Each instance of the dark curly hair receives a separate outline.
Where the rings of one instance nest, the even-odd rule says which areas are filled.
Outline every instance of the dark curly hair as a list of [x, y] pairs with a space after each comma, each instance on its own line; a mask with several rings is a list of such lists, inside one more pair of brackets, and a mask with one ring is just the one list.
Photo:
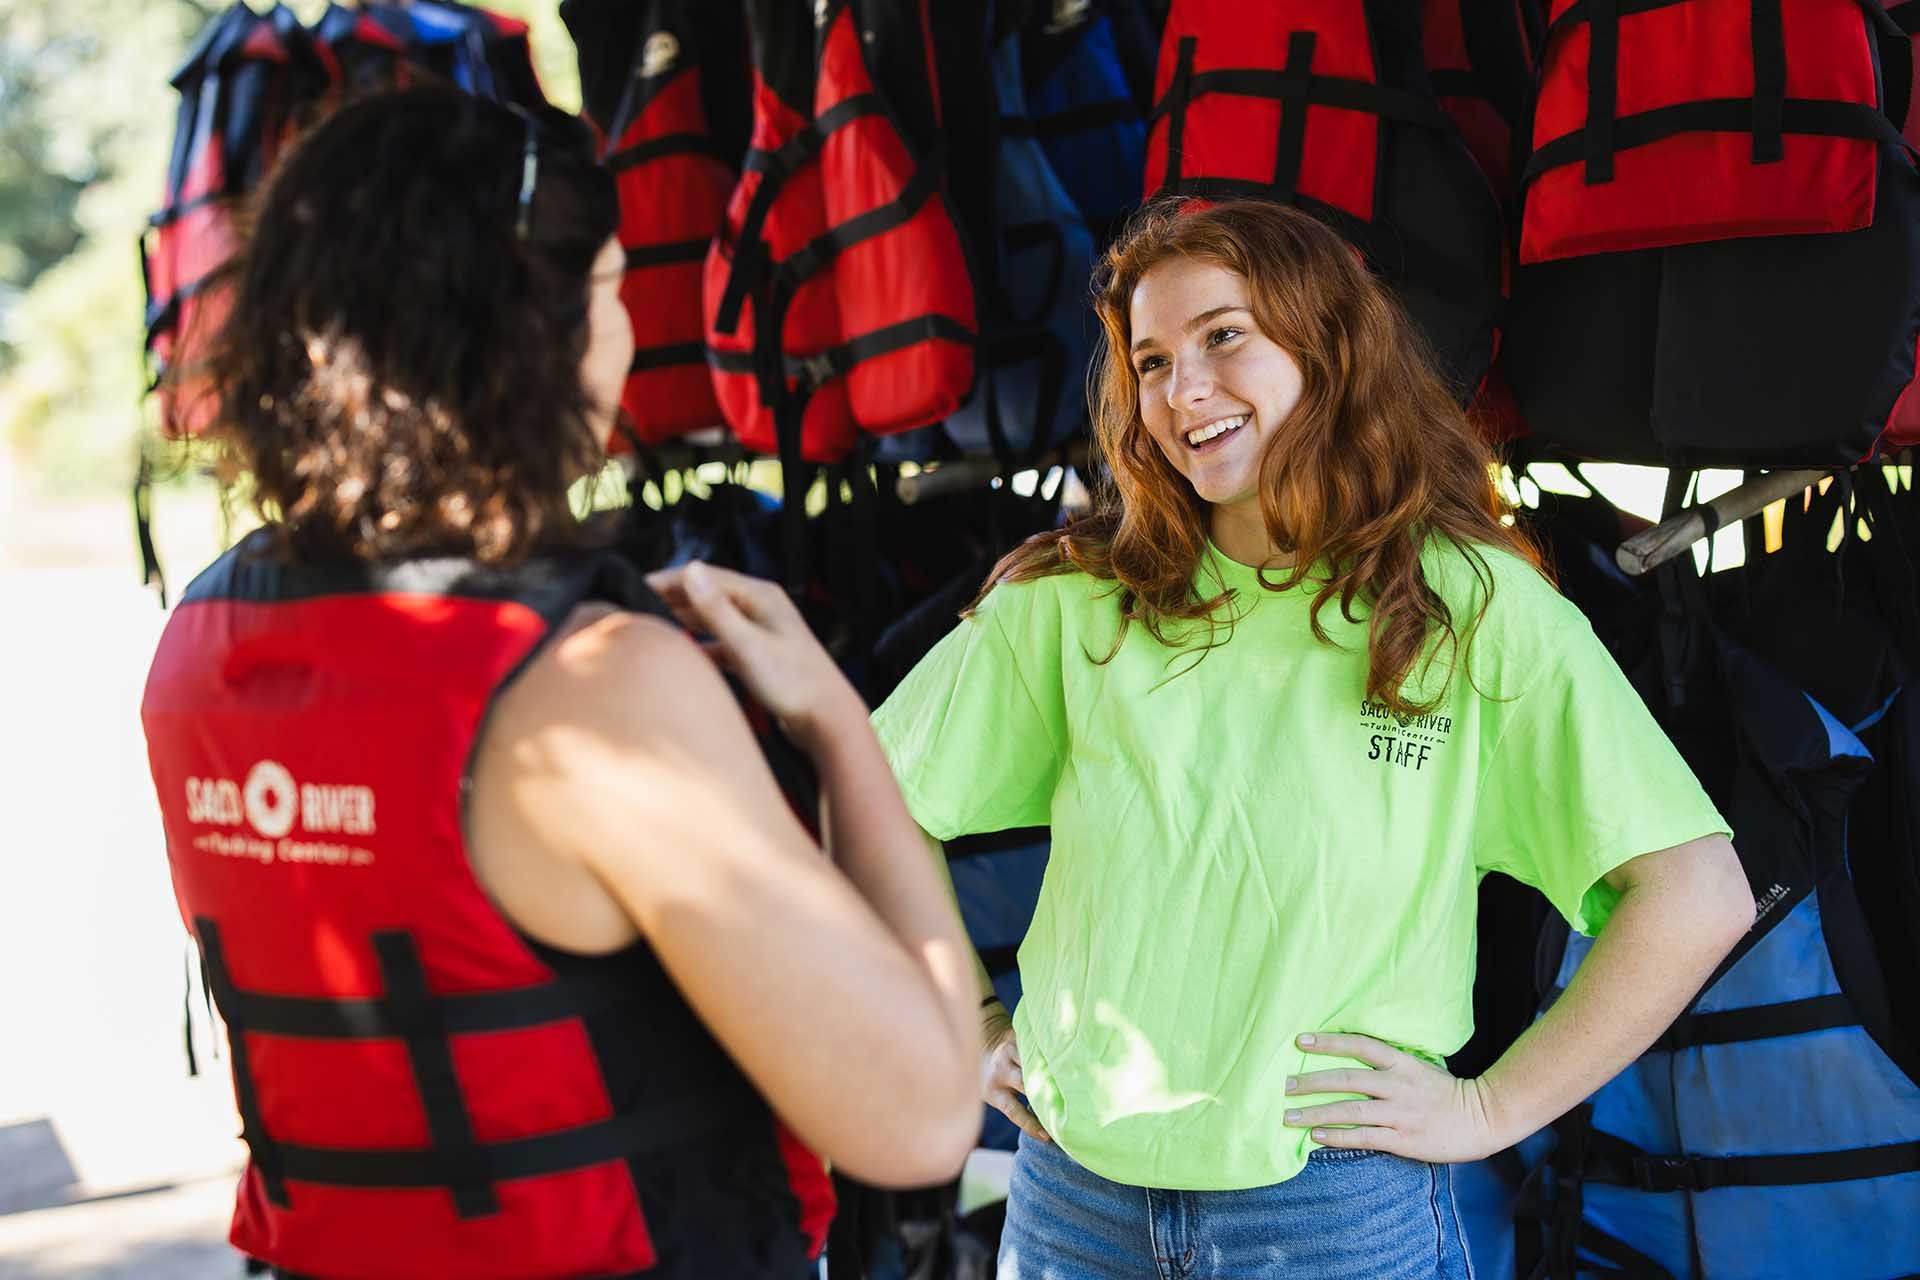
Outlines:
[[[578, 367], [585, 348], [589, 270], [619, 221], [612, 178], [596, 164], [591, 133], [576, 119], [550, 108], [531, 115], [450, 90], [424, 88], [369, 95], [346, 106], [302, 137], [258, 196], [238, 251], [222, 273], [232, 304], [205, 363], [219, 407], [212, 435], [252, 479], [252, 501], [287, 553], [300, 560], [380, 560], [422, 555], [459, 555], [499, 564], [585, 537], [568, 506], [567, 487], [603, 461]], [[518, 235], [524, 155], [530, 130], [536, 142], [537, 180]]]

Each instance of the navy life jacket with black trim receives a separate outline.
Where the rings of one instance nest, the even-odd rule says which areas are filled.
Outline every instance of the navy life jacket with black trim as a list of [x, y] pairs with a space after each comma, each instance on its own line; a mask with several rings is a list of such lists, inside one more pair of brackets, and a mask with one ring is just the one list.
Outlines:
[[494, 700], [580, 602], [662, 613], [632, 565], [603, 552], [563, 555], [500, 571], [453, 559], [302, 569], [276, 563], [262, 530], [225, 555], [193, 583], [167, 625], [149, 677], [142, 709], [177, 897], [228, 1032], [235, 1089], [249, 1154], [231, 1232], [238, 1249], [302, 1276], [805, 1276], [819, 1251], [833, 1203], [821, 1162], [788, 1134], [683, 999], [644, 940], [603, 958], [567, 954], [528, 939], [501, 915], [467, 864], [461, 815], [475, 741]]
[[1887, 116], [1890, 94], [1879, 53], [1899, 30], [1871, 0], [1557, 0], [1544, 51], [1505, 366], [1527, 423], [1542, 440], [1586, 457], [1683, 466], [1843, 466], [1920, 440], [1920, 397], [1912, 393], [1920, 334], [1920, 184], [1909, 145]]
[[717, 399], [735, 435], [751, 450], [778, 453], [787, 475], [799, 476], [805, 463], [835, 463], [847, 456], [861, 432], [885, 436], [945, 419], [972, 388], [976, 325], [972, 278], [946, 197], [937, 142], [940, 105], [924, 0], [816, 0], [811, 6], [782, 0], [751, 0], [747, 13], [754, 63], [754, 127], [744, 170], [706, 264], [704, 294], [709, 359]]
[[[724, 423], [706, 363], [702, 301], [704, 263], [737, 179], [751, 121], [744, 84], [748, 63], [741, 9], [694, 0], [567, 0], [560, 10], [578, 49], [585, 111], [601, 130], [604, 163], [615, 175], [621, 218], [619, 237], [627, 257], [622, 289], [636, 344], [621, 402], [627, 424], [649, 446]], [[629, 442], [617, 433], [609, 452], [623, 452]]]
[[1028, 13], [1019, 19], [1019, 75], [1025, 98], [1025, 114], [1003, 122], [1003, 128], [1026, 133], [1038, 142], [1059, 181], [1103, 247], [1114, 238], [1139, 201], [1145, 154], [1146, 112], [1150, 105], [1156, 40], [1139, 0], [1028, 0]]
[[1304, 208], [1342, 232], [1381, 274], [1427, 339], [1463, 403], [1478, 386], [1493, 357], [1502, 303], [1504, 228], [1497, 198], [1436, 96], [1424, 62], [1420, 8], [1403, 1], [1330, 6], [1275, 0], [1252, 7], [1233, 0], [1174, 0], [1162, 38], [1146, 164], [1145, 192], [1186, 194], [1212, 200], [1252, 197]]

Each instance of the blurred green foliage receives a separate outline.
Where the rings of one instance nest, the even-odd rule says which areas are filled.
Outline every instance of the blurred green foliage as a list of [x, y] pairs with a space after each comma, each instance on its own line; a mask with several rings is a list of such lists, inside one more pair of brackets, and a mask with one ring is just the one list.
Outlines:
[[[201, 0], [7, 0], [0, 12], [0, 481], [51, 499], [123, 491], [131, 482], [141, 441], [154, 427], [153, 407], [143, 401], [143, 289], [135, 245], [160, 198], [178, 101], [168, 81], [195, 33], [226, 6]], [[486, 7], [530, 21], [537, 69], [550, 100], [570, 110], [579, 102], [574, 52], [553, 0], [492, 0]], [[326, 0], [299, 0], [288, 5], [306, 22], [317, 18]]]

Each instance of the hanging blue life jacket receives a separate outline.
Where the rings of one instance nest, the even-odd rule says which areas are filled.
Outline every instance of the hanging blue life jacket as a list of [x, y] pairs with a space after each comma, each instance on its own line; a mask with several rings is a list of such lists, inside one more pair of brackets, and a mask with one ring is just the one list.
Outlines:
[[[1612, 1274], [1694, 1280], [1817, 1276], [1857, 1280], [1920, 1273], [1920, 1087], [1893, 1061], [1885, 976], [1876, 959], [1848, 866], [1847, 817], [1853, 794], [1874, 763], [1856, 733], [1773, 669], [1696, 616], [1684, 640], [1698, 662], [1687, 682], [1687, 704], [1662, 719], [1735, 827], [1734, 839], [1756, 894], [1757, 923], [1689, 1010], [1654, 1046], [1572, 1113], [1519, 1146], [1528, 1173], [1519, 1211], [1520, 1273], [1554, 1278]], [[1555, 968], [1549, 1002], [1565, 988], [1592, 944], [1570, 934]]]
[[1103, 245], [1111, 239], [1138, 203], [1144, 168], [1146, 133], [1144, 102], [1150, 99], [1155, 43], [1144, 14], [1133, 0], [1053, 0], [1048, 8], [1027, 19], [1020, 34], [1021, 79], [1027, 104], [1026, 119], [1007, 122], [1006, 128], [1023, 130], [1038, 141], [1059, 180]]
[[[1032, 131], [1021, 76], [1021, 32], [1002, 27], [991, 47], [992, 107], [997, 140], [990, 153], [992, 205], [958, 203], [972, 245], [982, 307], [977, 384], [973, 395], [938, 428], [963, 453], [993, 453], [1011, 465], [1029, 459], [1083, 430], [1088, 419], [1083, 386], [1096, 332], [1088, 285], [1095, 261], [1095, 238]], [[938, 450], [929, 433], [878, 442], [882, 458], [923, 458]]]

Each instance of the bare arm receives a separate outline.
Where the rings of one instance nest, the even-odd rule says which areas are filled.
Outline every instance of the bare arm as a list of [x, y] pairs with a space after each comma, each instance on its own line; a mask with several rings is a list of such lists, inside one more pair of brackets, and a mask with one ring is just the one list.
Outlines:
[[1310, 1052], [1353, 1057], [1369, 1067], [1311, 1072], [1289, 1085], [1289, 1094], [1360, 1093], [1367, 1097], [1289, 1112], [1287, 1124], [1357, 1128], [1314, 1128], [1314, 1137], [1328, 1145], [1378, 1149], [1429, 1161], [1470, 1161], [1498, 1151], [1555, 1119], [1610, 1080], [1650, 1046], [1691, 1001], [1707, 978], [1753, 921], [1752, 895], [1733, 848], [1724, 837], [1712, 836], [1632, 859], [1605, 877], [1623, 895], [1564, 994], [1479, 1079], [1463, 1080], [1369, 1036], [1324, 1034], [1300, 1041]]
[[1480, 1078], [1498, 1150], [1557, 1118], [1617, 1075], [1666, 1031], [1753, 922], [1753, 896], [1734, 849], [1725, 837], [1713, 836], [1630, 860], [1606, 879], [1623, 894], [1564, 993]]
[[832, 804], [849, 824], [878, 822], [880, 832], [861, 831], [848, 875], [824, 858], [789, 810], [736, 703], [709, 659], [682, 633], [659, 621], [616, 614], [570, 635], [523, 678], [487, 733], [513, 827], [537, 834], [549, 862], [590, 873], [644, 934], [689, 1002], [785, 1121], [817, 1151], [860, 1178], [882, 1184], [928, 1183], [950, 1177], [965, 1157], [975, 1129], [971, 992], [960, 933], [912, 829], [888, 846], [885, 793], [899, 799], [862, 716], [823, 719], [812, 739]]

